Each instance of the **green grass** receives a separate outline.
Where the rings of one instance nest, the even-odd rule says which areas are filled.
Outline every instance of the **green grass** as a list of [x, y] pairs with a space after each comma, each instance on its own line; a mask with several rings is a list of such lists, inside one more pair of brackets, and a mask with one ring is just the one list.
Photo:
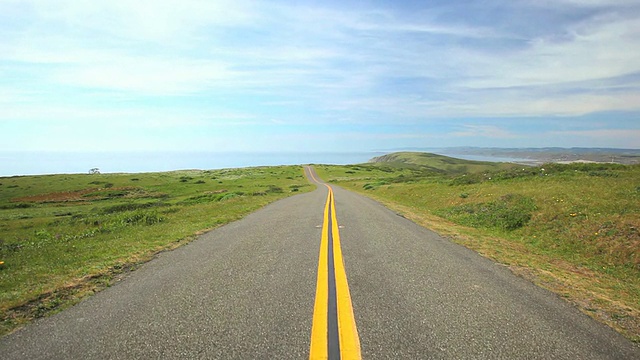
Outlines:
[[0, 261], [5, 263], [0, 266], [0, 334], [4, 334], [35, 317], [42, 316], [65, 307], [109, 284], [120, 273], [152, 258], [157, 252], [174, 248], [195, 238], [198, 233], [238, 219], [267, 204], [281, 198], [314, 189], [304, 177], [302, 168], [297, 166], [201, 171], [182, 171], [159, 173], [25, 176], [0, 178]]
[[[324, 179], [376, 199], [416, 222], [433, 229], [486, 256], [510, 266], [517, 274], [525, 276], [571, 300], [591, 315], [609, 324], [635, 341], [640, 341], [640, 165], [627, 166], [614, 164], [548, 164], [538, 167], [508, 166], [478, 167], [472, 172], [459, 172], [460, 166], [464, 167], [464, 160], [433, 163], [434, 156], [400, 155], [409, 164], [404, 166], [393, 157], [388, 158], [392, 165], [385, 162], [352, 166], [316, 166], [317, 173]], [[427, 167], [416, 163], [426, 158]], [[480, 165], [472, 162], [467, 169]], [[446, 168], [453, 162], [457, 168]]]
[[[633, 340], [640, 341], [640, 165], [626, 166], [611, 164], [548, 164], [537, 168], [460, 160], [430, 154], [402, 153], [384, 158], [380, 162], [347, 166], [315, 166], [316, 170], [323, 179], [374, 198], [408, 218], [510, 267], [514, 272], [556, 292], [596, 318], [612, 326]], [[0, 178], [0, 261], [5, 262], [0, 267], [0, 335], [32, 319], [52, 313], [109, 284], [121, 273], [153, 257], [157, 252], [177, 247], [195, 238], [196, 234], [237, 219], [279, 198], [314, 189], [304, 178], [302, 167], [264, 167], [260, 168], [137, 174], [53, 175]]]
[[395, 152], [397, 153], [388, 154], [374, 159], [377, 166], [413, 169], [418, 169], [424, 172], [431, 172], [435, 174], [471, 174], [490, 171], [509, 170], [517, 167], [514, 164], [464, 160], [435, 154], [418, 152]]

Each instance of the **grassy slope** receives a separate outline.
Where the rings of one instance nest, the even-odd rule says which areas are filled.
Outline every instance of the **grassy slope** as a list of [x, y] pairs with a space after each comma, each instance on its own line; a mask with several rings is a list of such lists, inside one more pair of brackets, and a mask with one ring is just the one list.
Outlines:
[[486, 171], [505, 170], [513, 168], [514, 164], [464, 160], [430, 153], [412, 152], [398, 152], [374, 158], [373, 161], [382, 166], [390, 166], [400, 168], [406, 168], [431, 172], [441, 174], [452, 174], [475, 173]]
[[117, 274], [153, 257], [159, 251], [174, 248], [191, 240], [201, 231], [214, 228], [239, 218], [277, 199], [312, 189], [304, 177], [301, 167], [290, 166], [206, 171], [181, 171], [162, 173], [128, 174], [29, 176], [0, 178], [0, 261], [5, 262], [0, 267], [0, 335], [31, 319], [65, 307], [82, 297], [108, 285]]
[[[452, 162], [463, 166], [464, 160], [448, 160], [436, 155], [425, 157], [427, 166], [416, 165], [417, 154], [401, 154], [387, 159], [395, 162], [350, 166], [319, 166], [315, 168], [321, 177], [376, 199], [416, 222], [431, 228], [484, 255], [509, 266], [514, 272], [556, 292], [574, 303], [590, 315], [610, 325], [635, 341], [640, 339], [640, 166], [600, 165], [549, 165], [533, 168], [497, 165], [492, 168], [475, 168], [480, 172], [464, 174], [446, 168]], [[434, 159], [439, 160], [442, 167], [434, 166]]]

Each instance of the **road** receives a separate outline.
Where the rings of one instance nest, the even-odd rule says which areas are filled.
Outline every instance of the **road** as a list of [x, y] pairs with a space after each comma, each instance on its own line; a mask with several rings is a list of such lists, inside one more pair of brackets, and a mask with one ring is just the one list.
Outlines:
[[[331, 302], [335, 301], [338, 315], [352, 312], [353, 324], [339, 327], [340, 350], [343, 359], [361, 356], [365, 359], [640, 359], [639, 348], [608, 328], [594, 321], [551, 293], [513, 275], [510, 271], [395, 214], [372, 200], [334, 186], [330, 201], [328, 188], [321, 185], [316, 191], [291, 197], [272, 204], [240, 220], [203, 235], [197, 240], [174, 251], [163, 253], [115, 285], [63, 312], [38, 321], [0, 340], [0, 358], [5, 359], [137, 359], [164, 358], [203, 359], [305, 359], [326, 352], [335, 337], [324, 337], [323, 323], [331, 323]], [[328, 279], [335, 282], [334, 300], [326, 300]], [[322, 275], [332, 261], [334, 277]], [[333, 259], [326, 258], [329, 244], [333, 245]], [[312, 327], [316, 335], [312, 351]], [[339, 276], [341, 264], [346, 278]], [[341, 325], [346, 315], [339, 315]]]

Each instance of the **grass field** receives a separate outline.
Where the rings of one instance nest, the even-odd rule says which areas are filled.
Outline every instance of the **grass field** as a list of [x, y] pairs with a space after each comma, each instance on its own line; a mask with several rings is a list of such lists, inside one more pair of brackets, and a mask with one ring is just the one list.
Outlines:
[[297, 166], [201, 171], [181, 171], [160, 173], [26, 176], [0, 178], [0, 334], [6, 333], [31, 319], [49, 314], [72, 304], [116, 280], [118, 275], [151, 258], [160, 251], [174, 248], [194, 239], [197, 234], [235, 220], [277, 199], [314, 189], [304, 177], [302, 168]]
[[[315, 165], [316, 170], [323, 179], [374, 198], [402, 215], [509, 267], [513, 272], [555, 292], [573, 303], [586, 313], [616, 329], [634, 341], [640, 341], [640, 165], [593, 164], [547, 165], [536, 167], [469, 161], [419, 153], [398, 153], [380, 157], [376, 163], [346, 166]], [[301, 167], [290, 166], [204, 171], [180, 171], [163, 173], [0, 177], [0, 334], [7, 333], [34, 318], [53, 313], [70, 305], [117, 280], [119, 275], [150, 259], [160, 251], [174, 248], [194, 239], [197, 234], [237, 219], [277, 199], [314, 189], [305, 179]]]
[[378, 163], [348, 166], [316, 166], [317, 172], [323, 179], [374, 198], [406, 217], [508, 266], [516, 273], [552, 290], [571, 301], [588, 314], [610, 325], [634, 341], [640, 341], [640, 165], [627, 166], [614, 164], [549, 164], [537, 167], [471, 162], [428, 154], [402, 153], [383, 159]]

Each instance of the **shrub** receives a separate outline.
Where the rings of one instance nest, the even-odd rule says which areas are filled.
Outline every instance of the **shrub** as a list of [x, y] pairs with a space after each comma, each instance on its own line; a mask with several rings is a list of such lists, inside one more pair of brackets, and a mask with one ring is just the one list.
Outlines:
[[466, 175], [459, 176], [451, 180], [451, 181], [450, 185], [454, 186], [459, 185], [467, 185], [479, 183], [483, 180], [476, 174], [464, 174]]
[[226, 194], [219, 199], [219, 201], [223, 201], [231, 199], [239, 196], [238, 194], [231, 192]]
[[366, 190], [374, 190], [378, 188], [380, 186], [389, 184], [389, 182], [384, 180], [381, 180], [374, 183], [368, 183], [362, 186]]
[[592, 171], [588, 172], [589, 177], [590, 176], [601, 177], [618, 177], [619, 175], [619, 173], [611, 171], [605, 170], [595, 170], [597, 171]]
[[283, 193], [283, 189], [280, 187], [273, 185], [269, 185], [269, 188], [265, 191], [268, 193]]
[[181, 202], [183, 204], [191, 205], [204, 203], [211, 202], [224, 201], [236, 197], [240, 196], [244, 193], [240, 192], [235, 193], [233, 192], [228, 193], [224, 192], [216, 192], [214, 193], [207, 193], [199, 195], [194, 196], [186, 199]]
[[167, 204], [159, 202], [153, 202], [149, 203], [126, 203], [110, 206], [103, 208], [102, 212], [105, 214], [109, 214], [118, 212], [131, 211], [148, 208], [162, 206], [166, 206]]
[[209, 202], [218, 201], [225, 195], [218, 193], [215, 194], [211, 193], [205, 193], [207, 194], [203, 194], [190, 197], [182, 201], [183, 204], [188, 204], [188, 205], [204, 203]]
[[120, 223], [124, 225], [151, 225], [162, 222], [166, 219], [155, 211], [147, 212], [138, 210], [133, 212], [127, 213], [119, 217]]
[[505, 230], [514, 230], [522, 227], [526, 225], [532, 217], [532, 213], [537, 208], [531, 198], [516, 194], [508, 194], [494, 201], [486, 203], [468, 204], [451, 207], [437, 212], [438, 215], [463, 225], [475, 227], [497, 228]]
[[12, 203], [14, 204], [9, 204], [0, 206], [0, 209], [22, 209], [29, 208], [33, 206], [33, 204], [27, 203]]

